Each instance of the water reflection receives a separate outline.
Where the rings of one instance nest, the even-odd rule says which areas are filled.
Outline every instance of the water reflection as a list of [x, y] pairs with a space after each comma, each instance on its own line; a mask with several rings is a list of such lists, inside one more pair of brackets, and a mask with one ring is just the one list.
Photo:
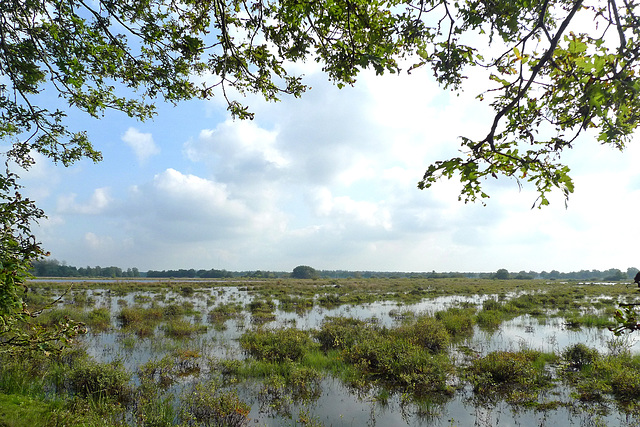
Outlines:
[[[329, 377], [321, 380], [321, 395], [312, 402], [293, 404], [289, 411], [294, 414], [307, 410], [321, 425], [341, 426], [424, 426], [511, 426], [552, 425], [588, 426], [597, 425], [637, 425], [639, 420], [613, 409], [607, 414], [598, 414], [586, 408], [562, 406], [542, 411], [524, 410], [502, 401], [489, 405], [477, 402], [472, 391], [467, 387], [438, 401], [408, 402], [401, 395], [381, 396], [374, 391], [365, 392], [353, 390], [338, 380]], [[207, 331], [186, 342], [167, 338], [158, 326], [151, 337], [138, 338], [116, 327], [106, 332], [86, 335], [82, 340], [89, 354], [101, 363], [120, 359], [131, 372], [153, 359], [159, 359], [178, 348], [197, 350], [203, 357], [222, 359], [243, 359], [238, 340], [244, 331], [252, 327], [250, 314], [227, 320], [220, 328], [207, 322], [208, 314], [215, 308], [226, 304], [239, 303], [245, 306], [255, 298], [245, 287], [227, 286], [198, 289], [192, 294], [186, 294], [174, 289], [160, 292], [136, 291], [120, 295], [105, 289], [90, 289], [83, 292], [94, 302], [91, 307], [108, 307], [112, 314], [112, 325], [118, 325], [117, 315], [123, 306], [149, 308], [155, 306], [181, 305], [188, 304], [201, 314], [188, 317], [190, 322], [208, 324]], [[480, 355], [499, 350], [519, 350], [525, 348], [549, 352], [560, 352], [572, 344], [583, 343], [602, 352], [610, 351], [612, 345], [620, 345], [638, 352], [638, 339], [612, 344], [612, 334], [606, 330], [594, 328], [570, 329], [563, 318], [545, 318], [523, 315], [502, 323], [496, 331], [487, 331], [475, 326], [473, 335], [457, 345], [465, 346]], [[309, 310], [297, 311], [274, 310], [275, 318], [263, 326], [269, 328], [292, 326], [307, 330], [319, 328], [326, 317], [342, 316], [364, 320], [373, 320], [384, 327], [397, 325], [403, 312], [431, 313], [463, 305], [481, 306], [486, 299], [496, 299], [496, 295], [466, 297], [458, 296], [438, 297], [407, 305], [387, 301], [327, 308], [316, 304]], [[291, 420], [265, 410], [256, 397], [256, 384], [243, 384], [245, 397], [253, 403], [249, 417], [259, 426], [279, 426]], [[556, 388], [552, 400], [566, 394], [566, 401], [571, 401], [565, 389]], [[73, 302], [73, 294], [64, 298], [69, 302]]]

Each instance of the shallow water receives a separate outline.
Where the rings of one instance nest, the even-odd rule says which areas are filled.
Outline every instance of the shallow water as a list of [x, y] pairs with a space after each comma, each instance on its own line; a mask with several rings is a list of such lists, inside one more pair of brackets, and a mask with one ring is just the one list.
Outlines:
[[[473, 393], [466, 388], [441, 402], [421, 405], [402, 403], [401, 396], [392, 396], [381, 401], [373, 395], [362, 395], [334, 379], [326, 377], [321, 383], [322, 394], [314, 403], [291, 407], [292, 419], [265, 411], [255, 397], [256, 389], [249, 384], [240, 386], [240, 395], [253, 405], [250, 415], [253, 425], [276, 426], [291, 424], [299, 410], [304, 410], [321, 423], [328, 426], [488, 426], [550, 426], [560, 425], [583, 426], [607, 425], [633, 426], [640, 425], [640, 421], [611, 408], [607, 415], [599, 415], [590, 409], [560, 407], [544, 411], [515, 409], [503, 401], [491, 406], [480, 406], [473, 402]], [[150, 360], [159, 359], [177, 348], [186, 348], [199, 351], [202, 355], [223, 359], [240, 359], [244, 357], [237, 341], [244, 331], [252, 327], [250, 314], [246, 313], [245, 318], [228, 320], [224, 330], [216, 330], [211, 324], [206, 332], [186, 342], [164, 338], [160, 328], [149, 338], [136, 338], [115, 328], [103, 333], [89, 334], [82, 338], [89, 354], [102, 363], [120, 359], [131, 372]], [[611, 331], [593, 328], [569, 329], [562, 318], [541, 319], [524, 314], [504, 323], [495, 331], [484, 331], [475, 326], [473, 335], [461, 344], [481, 355], [498, 350], [519, 350], [525, 348], [549, 352], [560, 352], [571, 344], [583, 343], [604, 353], [617, 345], [640, 352], [640, 344], [637, 339], [615, 340]], [[374, 321], [387, 327], [398, 324], [394, 314], [405, 312], [430, 313], [465, 304], [480, 304], [496, 295], [467, 297], [451, 296], [428, 299], [416, 304], [404, 305], [391, 302], [380, 302], [332, 308], [315, 307], [301, 314], [276, 310], [276, 320], [266, 323], [264, 327], [275, 328], [285, 325], [305, 329], [319, 328], [326, 316], [342, 316]], [[95, 301], [91, 308], [98, 306], [110, 307], [113, 325], [117, 325], [116, 315], [123, 305], [147, 307], [153, 305], [192, 303], [195, 310], [201, 311], [200, 322], [206, 324], [209, 311], [218, 305], [232, 302], [249, 303], [253, 297], [248, 291], [236, 286], [202, 289], [188, 297], [169, 290], [159, 299], [156, 292], [132, 292], [125, 295], [115, 295], [107, 290], [87, 290], [87, 296]], [[566, 390], [559, 388], [555, 391], [558, 395], [567, 394]], [[185, 378], [182, 386], [188, 385], [190, 378]], [[559, 399], [555, 394], [550, 400]]]

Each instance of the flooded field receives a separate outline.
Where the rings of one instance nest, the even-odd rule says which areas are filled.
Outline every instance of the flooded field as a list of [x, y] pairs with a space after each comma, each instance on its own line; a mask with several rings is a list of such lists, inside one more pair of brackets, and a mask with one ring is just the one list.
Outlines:
[[[619, 302], [634, 303], [640, 296], [631, 285], [454, 279], [374, 279], [365, 280], [230, 282], [149, 282], [77, 283], [67, 292], [68, 283], [32, 282], [29, 302], [35, 306], [59, 297], [61, 301], [40, 316], [42, 324], [66, 316], [86, 323], [88, 332], [80, 338], [80, 348], [59, 357], [56, 367], [44, 366], [48, 373], [42, 376], [45, 395], [93, 402], [105, 425], [209, 425], [420, 426], [527, 426], [531, 425], [640, 426], [640, 337], [637, 332], [616, 337], [609, 329]], [[96, 374], [100, 381], [121, 377], [121, 383], [92, 390], [88, 376]]]

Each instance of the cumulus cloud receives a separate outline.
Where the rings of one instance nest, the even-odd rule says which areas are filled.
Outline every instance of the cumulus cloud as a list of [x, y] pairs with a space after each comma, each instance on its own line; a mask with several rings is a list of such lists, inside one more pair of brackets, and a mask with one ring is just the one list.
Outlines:
[[77, 195], [72, 193], [58, 197], [57, 213], [62, 214], [98, 215], [106, 212], [111, 205], [113, 200], [109, 193], [109, 188], [104, 187], [95, 189], [89, 199], [83, 203], [79, 203], [76, 201]]
[[[486, 206], [458, 202], [459, 181], [441, 181], [425, 192], [415, 188], [429, 163], [460, 154], [458, 135], [483, 138], [491, 122], [488, 107], [476, 101], [474, 91], [451, 96], [437, 88], [427, 70], [416, 70], [411, 77], [388, 76], [380, 78], [365, 72], [355, 86], [340, 90], [328, 84], [324, 76], [311, 72], [306, 82], [315, 88], [301, 99], [287, 99], [275, 104], [262, 103], [250, 95], [248, 102], [257, 114], [254, 121], [217, 120], [194, 113], [189, 133], [171, 129], [179, 150], [169, 153], [169, 145], [154, 161], [155, 171], [124, 177], [108, 191], [101, 183], [91, 196], [68, 195], [59, 198], [56, 214], [67, 227], [67, 247], [79, 256], [92, 247], [140, 268], [166, 268], [291, 269], [300, 263], [330, 269], [496, 271], [499, 267], [518, 270], [606, 268], [632, 262], [634, 250], [624, 242], [640, 239], [634, 224], [640, 205], [640, 176], [630, 164], [637, 150], [620, 156], [591, 143], [566, 159], [575, 166], [576, 190], [566, 210], [561, 196], [554, 197], [551, 208], [530, 210], [537, 195], [528, 184], [520, 191], [514, 180], [487, 181], [491, 197]], [[151, 135], [129, 128], [122, 139], [131, 146], [141, 162], [158, 152]], [[82, 226], [66, 217], [72, 214], [84, 214]], [[165, 123], [158, 119], [154, 134], [161, 132]], [[72, 245], [73, 232], [82, 245]], [[70, 263], [75, 257], [63, 255]]]
[[133, 225], [152, 234], [156, 233], [164, 239], [185, 241], [222, 240], [246, 235], [247, 233], [264, 232], [280, 227], [278, 215], [253, 210], [242, 200], [235, 197], [229, 190], [226, 184], [203, 178], [190, 174], [185, 174], [170, 168], [155, 176], [151, 182], [132, 188], [127, 215]]
[[259, 127], [254, 121], [235, 121], [228, 119], [212, 129], [203, 129], [197, 139], [186, 142], [184, 146], [184, 154], [191, 160], [195, 162], [202, 162], [210, 166], [218, 179], [229, 181], [244, 181], [258, 173], [266, 173], [270, 171], [285, 168], [290, 161], [278, 150], [276, 143], [278, 134], [278, 130], [269, 130]]
[[144, 163], [149, 157], [160, 153], [160, 149], [156, 146], [151, 133], [142, 133], [133, 127], [129, 127], [126, 132], [122, 135], [121, 139], [132, 149], [137, 158], [140, 163]]

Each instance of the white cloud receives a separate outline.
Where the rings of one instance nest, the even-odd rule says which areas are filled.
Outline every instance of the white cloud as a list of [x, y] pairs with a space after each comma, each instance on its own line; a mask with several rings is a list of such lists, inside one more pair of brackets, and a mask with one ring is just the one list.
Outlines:
[[109, 247], [113, 245], [113, 239], [109, 237], [100, 237], [94, 233], [90, 232], [86, 232], [84, 236], [85, 244], [91, 249], [95, 251], [104, 251]]
[[197, 140], [191, 140], [184, 144], [184, 153], [193, 162], [203, 162], [216, 168], [216, 174], [231, 180], [240, 180], [245, 173], [250, 168], [261, 170], [273, 168], [277, 169], [285, 167], [290, 163], [277, 148], [276, 143], [278, 130], [268, 130], [261, 128], [253, 121], [236, 121], [228, 119], [213, 129], [205, 129], [201, 131]]
[[190, 174], [185, 174], [170, 168], [155, 176], [152, 182], [132, 188], [126, 216], [131, 227], [154, 238], [173, 241], [218, 241], [260, 233], [267, 234], [280, 228], [282, 220], [276, 212], [269, 212], [252, 210], [249, 204], [233, 195], [225, 184]]
[[64, 214], [98, 215], [106, 212], [111, 205], [113, 200], [109, 193], [109, 188], [96, 188], [86, 203], [76, 203], [77, 195], [72, 193], [58, 197], [57, 214]]
[[312, 190], [312, 202], [315, 213], [320, 217], [329, 218], [333, 227], [346, 230], [353, 228], [367, 227], [375, 229], [390, 231], [392, 227], [390, 213], [381, 203], [377, 203], [355, 200], [348, 196], [340, 196], [334, 197], [328, 188], [320, 188]]
[[[631, 243], [640, 239], [635, 223], [640, 202], [640, 175], [632, 164], [640, 145], [621, 155], [587, 141], [565, 158], [574, 170], [577, 188], [566, 210], [561, 195], [554, 195], [551, 208], [529, 210], [537, 195], [528, 184], [520, 192], [514, 180], [486, 181], [491, 197], [485, 206], [458, 202], [459, 181], [442, 181], [422, 192], [415, 187], [429, 163], [459, 154], [458, 135], [482, 138], [491, 126], [486, 105], [476, 103], [474, 91], [457, 95], [439, 91], [425, 69], [408, 77], [389, 76], [381, 79], [365, 72], [356, 86], [339, 90], [327, 84], [321, 74], [311, 74], [307, 82], [315, 88], [301, 99], [286, 99], [276, 104], [260, 103], [253, 96], [247, 98], [257, 115], [254, 121], [213, 120], [201, 111], [182, 115], [193, 118], [191, 135], [172, 129], [174, 139], [187, 142], [171, 153], [168, 145], [154, 161], [154, 172], [110, 170], [94, 179], [106, 181], [83, 202], [71, 193], [58, 198], [57, 222], [47, 229], [47, 239], [55, 239], [54, 227], [59, 227], [58, 248], [67, 248], [58, 257], [82, 266], [89, 247], [96, 248], [90, 264], [133, 266], [157, 269], [177, 268], [290, 269], [302, 263], [329, 269], [496, 271], [499, 267], [514, 270], [604, 268], [634, 265], [637, 254]], [[154, 148], [152, 136], [131, 128], [126, 132], [133, 141], [148, 140]], [[162, 132], [168, 121], [160, 117], [154, 123], [153, 133]], [[90, 173], [88, 167], [73, 176], [76, 181]], [[152, 155], [141, 149], [140, 161]], [[83, 218], [68, 218], [73, 214], [84, 214]], [[96, 258], [101, 250], [106, 260]]]
[[143, 133], [132, 127], [129, 127], [126, 132], [122, 135], [121, 139], [133, 150], [139, 162], [143, 163], [150, 157], [160, 153], [160, 149], [156, 146], [151, 133]]

